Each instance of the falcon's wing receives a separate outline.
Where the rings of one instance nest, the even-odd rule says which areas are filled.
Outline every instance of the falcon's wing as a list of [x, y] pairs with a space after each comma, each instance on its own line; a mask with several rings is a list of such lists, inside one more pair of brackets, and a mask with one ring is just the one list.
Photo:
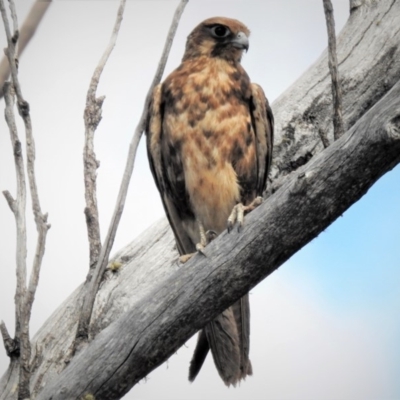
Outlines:
[[256, 138], [256, 142], [258, 165], [257, 190], [257, 195], [262, 196], [263, 191], [266, 189], [268, 175], [271, 163], [273, 143], [274, 123], [274, 119], [270, 105], [262, 89], [259, 85], [252, 83], [251, 88], [252, 93], [250, 106], [252, 123]]
[[149, 108], [146, 130], [147, 138], [147, 148], [150, 167], [152, 173], [158, 189], [160, 193], [165, 211], [175, 236], [178, 248], [179, 254], [187, 254], [196, 251], [195, 246], [183, 228], [182, 219], [175, 204], [185, 204], [185, 199], [179, 197], [185, 193], [184, 182], [181, 178], [178, 182], [174, 182], [173, 179], [182, 175], [182, 166], [180, 160], [174, 158], [173, 162], [165, 160], [163, 154], [163, 127], [164, 111], [162, 95], [162, 85], [159, 85], [154, 89]]
[[[224, 314], [219, 315], [217, 319], [205, 327], [205, 331], [208, 341], [213, 352], [214, 360], [221, 377], [227, 385], [231, 384], [235, 385], [238, 381], [245, 379], [247, 375], [252, 375], [252, 367], [249, 357], [250, 329], [250, 316], [249, 295], [246, 294], [229, 308]], [[272, 112], [267, 99], [261, 87], [255, 84], [251, 84], [250, 112], [253, 128], [256, 138], [257, 166], [257, 179], [255, 183], [257, 196], [261, 196], [266, 187], [268, 174], [271, 163], [272, 154], [274, 121]], [[189, 380], [193, 380], [208, 352], [208, 348], [204, 342], [204, 334], [199, 336], [199, 341], [191, 364]], [[231, 327], [232, 334], [227, 336], [225, 327]], [[211, 328], [217, 333], [212, 338], [209, 333]], [[220, 323], [225, 320], [224, 326]], [[196, 360], [201, 365], [197, 366]], [[220, 330], [214, 330], [216, 326]]]

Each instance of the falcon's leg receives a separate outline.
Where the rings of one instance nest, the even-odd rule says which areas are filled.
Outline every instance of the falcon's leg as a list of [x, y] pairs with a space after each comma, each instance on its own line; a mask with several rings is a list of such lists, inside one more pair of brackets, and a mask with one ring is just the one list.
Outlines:
[[206, 247], [207, 243], [206, 233], [203, 225], [201, 221], [197, 220], [199, 230], [200, 238], [200, 242], [196, 244], [196, 250], [204, 255], [204, 248]]
[[241, 203], [239, 203], [233, 207], [232, 211], [228, 219], [227, 223], [227, 227], [228, 233], [232, 230], [236, 222], [238, 223], [238, 231], [240, 231], [243, 225], [244, 219], [244, 215], [252, 211], [262, 203], [263, 199], [261, 196], [257, 196], [249, 205], [245, 206]]
[[[197, 251], [205, 256], [204, 249], [208, 243], [210, 243], [217, 235], [215, 232], [210, 230], [206, 232], [203, 225], [201, 221], [197, 220], [199, 231], [200, 238], [200, 242], [196, 244], [196, 249]], [[197, 253], [191, 253], [184, 255], [180, 256], [180, 259], [181, 263], [185, 263]]]
[[196, 253], [195, 251], [195, 253], [191, 253], [183, 255], [179, 257], [179, 261], [182, 263], [185, 263], [193, 257]]

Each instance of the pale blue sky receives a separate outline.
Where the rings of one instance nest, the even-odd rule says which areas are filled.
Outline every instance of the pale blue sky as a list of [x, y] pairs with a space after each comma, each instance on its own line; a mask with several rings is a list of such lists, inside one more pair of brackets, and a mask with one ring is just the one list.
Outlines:
[[[148, 380], [133, 389], [126, 399], [348, 399], [399, 399], [400, 273], [400, 212], [400, 167], [386, 175], [356, 204], [324, 232], [251, 292], [252, 322], [251, 357], [255, 374], [237, 389], [227, 389], [220, 380], [210, 358], [194, 384], [187, 383], [187, 370], [195, 339], [149, 376]], [[37, 175], [43, 210], [48, 211], [51, 225], [41, 279], [32, 317], [33, 334], [51, 313], [85, 277], [88, 253], [83, 212], [84, 204], [82, 177], [83, 109], [90, 77], [109, 39], [118, 5], [116, 0], [62, 1], [54, 2], [36, 35], [20, 62], [20, 76], [25, 97], [30, 102], [37, 149]], [[99, 171], [99, 201], [103, 236], [113, 209], [130, 139], [161, 52], [170, 21], [178, 0], [128, 0], [119, 40], [103, 74], [98, 93], [106, 95], [102, 121], [96, 134], [96, 153], [101, 162]], [[251, 28], [250, 49], [242, 63], [253, 81], [259, 83], [272, 101], [294, 82], [320, 55], [326, 46], [326, 29], [321, 0], [236, 0], [190, 0], [181, 21], [167, 67], [166, 74], [179, 65], [186, 37], [193, 27], [206, 18], [219, 15], [240, 19]], [[117, 251], [164, 214], [149, 169], [143, 142], [140, 147], [126, 207], [114, 247]], [[0, 201], [0, 318], [13, 328], [14, 254], [14, 221], [5, 201]], [[0, 190], [15, 191], [13, 166], [8, 134], [4, 121], [0, 117]], [[333, 0], [338, 31], [344, 25], [348, 14], [348, 0]], [[33, 0], [17, 0], [16, 5], [22, 22]], [[4, 371], [8, 362], [4, 349], [0, 349], [0, 374]], [[27, 232], [32, 239], [36, 231], [31, 222]], [[0, 29], [0, 47], [5, 47], [4, 33]], [[30, 239], [30, 258], [35, 240]]]

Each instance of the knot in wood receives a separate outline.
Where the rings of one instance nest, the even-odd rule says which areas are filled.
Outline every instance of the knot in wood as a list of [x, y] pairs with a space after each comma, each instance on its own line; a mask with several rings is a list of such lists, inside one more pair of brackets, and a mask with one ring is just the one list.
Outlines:
[[17, 339], [13, 339], [9, 337], [4, 340], [4, 343], [7, 355], [9, 357], [12, 359], [16, 359], [20, 357], [20, 345], [18, 340]]
[[16, 140], [14, 144], [14, 156], [16, 157], [20, 157], [22, 153], [21, 144], [22, 143], [18, 140]]
[[18, 102], [18, 110], [21, 117], [26, 118], [28, 115], [29, 117], [30, 107], [28, 102], [24, 100]]
[[15, 45], [17, 42], [19, 38], [19, 30], [16, 30], [13, 36], [12, 37], [12, 43]]
[[290, 191], [290, 194], [296, 196], [301, 195], [305, 195], [307, 191], [307, 189], [309, 185], [310, 179], [314, 176], [314, 172], [313, 171], [309, 171], [305, 172], [303, 171], [298, 174], [297, 178], [292, 187]]
[[101, 105], [102, 103], [99, 105], [97, 101], [93, 103], [85, 108], [85, 118], [87, 125], [93, 128], [94, 129], [96, 129], [102, 118], [102, 110]]
[[292, 172], [296, 170], [300, 167], [306, 164], [313, 156], [313, 154], [309, 151], [308, 151], [303, 155], [299, 156], [297, 159], [289, 161], [289, 163], [285, 165], [282, 169], [284, 171], [288, 173]]
[[390, 142], [391, 141], [396, 141], [400, 140], [400, 115], [395, 116], [397, 117], [392, 118], [386, 126], [386, 131], [389, 137]]

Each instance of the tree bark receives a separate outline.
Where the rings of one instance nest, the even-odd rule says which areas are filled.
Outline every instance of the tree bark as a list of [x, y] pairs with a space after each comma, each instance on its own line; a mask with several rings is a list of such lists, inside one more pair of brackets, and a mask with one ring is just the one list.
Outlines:
[[[319, 129], [333, 142], [331, 90], [326, 51], [308, 71], [273, 104], [276, 124], [275, 150], [268, 201], [248, 216], [242, 233], [223, 234], [206, 248], [207, 258], [196, 256], [180, 269], [172, 233], [165, 219], [152, 227], [139, 238], [116, 254], [109, 264], [116, 262], [123, 264], [116, 273], [107, 268], [95, 303], [90, 331], [91, 343], [72, 359], [67, 369], [64, 362], [75, 333], [79, 308], [77, 302], [79, 289], [72, 294], [47, 321], [33, 340], [32, 377], [31, 395], [41, 399], [70, 399], [93, 393], [96, 399], [118, 399], [138, 381], [164, 361], [198, 329], [274, 270], [327, 226], [363, 195], [376, 180], [400, 161], [400, 87], [397, 83], [400, 78], [400, 30], [397, 21], [400, 10], [400, 0], [383, 0], [378, 3], [355, 8], [337, 41], [338, 59], [341, 71], [343, 95], [343, 112], [346, 134], [324, 151]], [[0, 399], [13, 399], [13, 368], [12, 364], [0, 382]]]

